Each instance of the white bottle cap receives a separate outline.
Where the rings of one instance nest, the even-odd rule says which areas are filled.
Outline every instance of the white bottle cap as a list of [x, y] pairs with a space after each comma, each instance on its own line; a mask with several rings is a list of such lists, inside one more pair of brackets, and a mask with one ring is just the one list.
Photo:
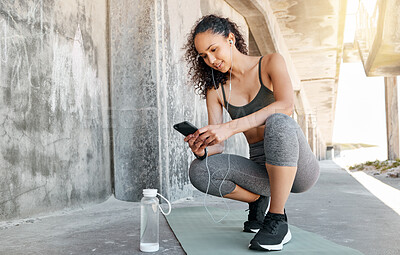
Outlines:
[[143, 189], [143, 195], [146, 197], [156, 197], [157, 195], [157, 189]]

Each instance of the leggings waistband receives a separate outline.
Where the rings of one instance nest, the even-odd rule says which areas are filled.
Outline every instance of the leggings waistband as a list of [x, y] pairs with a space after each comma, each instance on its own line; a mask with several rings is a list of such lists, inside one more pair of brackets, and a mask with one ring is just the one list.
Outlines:
[[261, 165], [264, 165], [265, 163], [265, 157], [264, 144], [264, 140], [261, 140], [261, 141], [251, 144], [249, 144], [249, 148], [250, 160], [251, 160]]
[[261, 140], [261, 141], [251, 144], [249, 144], [249, 147], [250, 149], [255, 148], [262, 146], [263, 146], [264, 142], [264, 140]]

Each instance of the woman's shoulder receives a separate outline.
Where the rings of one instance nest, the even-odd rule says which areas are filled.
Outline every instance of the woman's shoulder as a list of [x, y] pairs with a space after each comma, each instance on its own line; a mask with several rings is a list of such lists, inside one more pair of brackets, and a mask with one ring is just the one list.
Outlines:
[[266, 72], [268, 72], [277, 68], [283, 68], [281, 67], [285, 66], [285, 61], [283, 57], [280, 53], [270, 53], [272, 54], [267, 54], [263, 56], [262, 57], [262, 70]]
[[206, 93], [206, 100], [209, 101], [215, 101], [222, 105], [223, 105], [222, 99], [220, 93], [219, 94], [218, 90], [222, 91], [219, 89], [222, 87], [221, 84], [219, 84], [218, 89], [213, 88], [209, 88]]
[[262, 57], [262, 62], [265, 63], [275, 63], [275, 62], [283, 60], [283, 56], [279, 53], [269, 53], [271, 54], [267, 54], [260, 57]]

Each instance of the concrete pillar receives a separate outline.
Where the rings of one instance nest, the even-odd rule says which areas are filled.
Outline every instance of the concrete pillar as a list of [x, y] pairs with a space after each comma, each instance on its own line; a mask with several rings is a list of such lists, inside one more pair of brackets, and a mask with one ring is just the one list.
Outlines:
[[326, 149], [326, 158], [327, 160], [331, 160], [334, 159], [334, 147], [332, 146], [327, 146]]
[[309, 127], [307, 120], [307, 114], [303, 113], [304, 114], [298, 114], [297, 117], [297, 121], [305, 136], [308, 141], [309, 134], [308, 129], [308, 125]]
[[[115, 197], [121, 200], [140, 201], [143, 188], [157, 188], [159, 192], [172, 201], [192, 195], [193, 189], [188, 176], [188, 168], [194, 157], [183, 136], [173, 129], [173, 125], [184, 120], [189, 121], [198, 127], [207, 126], [206, 102], [194, 93], [193, 84], [187, 75], [188, 65], [183, 59], [184, 51], [181, 49], [186, 42], [186, 37], [195, 22], [204, 13], [210, 13], [217, 9], [222, 16], [229, 16], [247, 32], [246, 21], [238, 14], [233, 12], [231, 7], [223, 1], [191, 1], [191, 5], [185, 5], [178, 1], [154, 0], [150, 1], [134, 0], [109, 0], [110, 37], [111, 91], [113, 131], [115, 184]], [[234, 136], [225, 143], [228, 149], [224, 152], [248, 156], [248, 146], [244, 136]]]
[[386, 111], [387, 137], [388, 159], [393, 160], [399, 158], [399, 130], [398, 109], [397, 86], [397, 77], [384, 77], [385, 87], [385, 101], [386, 99], [385, 105]]
[[301, 86], [302, 87], [300, 91], [295, 92], [295, 112], [297, 113], [296, 120], [298, 124], [302, 130], [308, 142], [309, 138], [309, 131], [308, 129], [311, 124], [312, 126], [311, 112], [310, 107], [307, 96], [305, 93], [305, 89]]
[[317, 155], [316, 136], [316, 130], [313, 126], [312, 123], [312, 119], [310, 115], [308, 118], [309, 125], [308, 126], [308, 142], [312, 151], [313, 151], [314, 155]]
[[139, 201], [142, 195], [140, 191], [145, 188], [155, 188], [160, 189], [160, 166], [158, 145], [159, 137], [158, 113], [156, 65], [154, 58], [156, 54], [155, 44], [157, 27], [154, 1], [110, 1], [110, 30], [111, 64], [111, 94], [113, 122], [115, 193], [116, 198], [127, 201]]
[[326, 144], [322, 138], [323, 137], [319, 134], [319, 153], [320, 157], [319, 155], [320, 160], [324, 160], [328, 158], [326, 156], [327, 154], [327, 149]]
[[341, 146], [336, 144], [332, 147], [334, 147], [334, 157], [336, 158], [341, 156]]
[[314, 144], [316, 158], [319, 160], [320, 160], [320, 151], [319, 140], [319, 136], [318, 136], [316, 131], [318, 131], [314, 129], [314, 140], [315, 146]]
[[318, 142], [319, 152], [318, 150], [319, 158], [318, 156], [319, 160], [324, 160], [326, 159], [327, 149], [326, 143], [323, 136], [322, 135], [320, 130], [319, 129], [317, 130]]
[[317, 139], [316, 137], [317, 143], [317, 156], [318, 160], [325, 160], [326, 158], [326, 144], [321, 134], [317, 129]]

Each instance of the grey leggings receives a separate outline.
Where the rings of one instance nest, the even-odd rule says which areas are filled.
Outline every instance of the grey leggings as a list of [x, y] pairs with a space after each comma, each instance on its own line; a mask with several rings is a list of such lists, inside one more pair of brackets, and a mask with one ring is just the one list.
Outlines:
[[[316, 182], [319, 176], [319, 167], [318, 162], [311, 150], [301, 129], [295, 121], [290, 117], [281, 113], [276, 113], [269, 116], [266, 121], [264, 135], [264, 140], [250, 145], [250, 159], [237, 155], [230, 154], [230, 170], [223, 182], [228, 169], [228, 154], [215, 154], [208, 157], [207, 162], [211, 177], [210, 187], [208, 193], [216, 196], [220, 196], [220, 187], [223, 196], [232, 192], [237, 185], [245, 189], [254, 193], [266, 196], [270, 196], [270, 192], [269, 179], [265, 164], [280, 166], [297, 166], [297, 171], [291, 192], [298, 193], [303, 192], [311, 188]], [[206, 192], [209, 177], [206, 165], [206, 160], [201, 160], [195, 159], [191, 164], [189, 170], [189, 178], [194, 187], [203, 192]]]

